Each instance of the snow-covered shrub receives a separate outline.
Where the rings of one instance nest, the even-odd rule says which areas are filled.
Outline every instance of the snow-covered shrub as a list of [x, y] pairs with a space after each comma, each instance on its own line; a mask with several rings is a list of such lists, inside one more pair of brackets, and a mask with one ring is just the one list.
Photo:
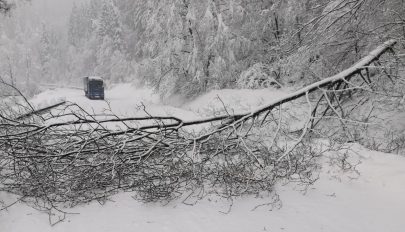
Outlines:
[[237, 84], [239, 88], [251, 88], [249, 89], [266, 88], [272, 86], [282, 87], [281, 86], [281, 85], [272, 75], [272, 71], [269, 67], [262, 63], [256, 63], [251, 67], [244, 71], [240, 74], [240, 78], [238, 79]]

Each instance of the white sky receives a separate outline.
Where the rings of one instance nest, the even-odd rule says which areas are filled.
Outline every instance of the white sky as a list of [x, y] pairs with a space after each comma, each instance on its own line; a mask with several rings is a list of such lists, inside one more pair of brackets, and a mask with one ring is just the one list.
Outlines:
[[76, 3], [86, 2], [89, 0], [31, 0], [27, 1], [23, 0], [13, 0], [18, 3], [19, 10], [17, 8], [18, 13], [18, 17], [22, 17], [26, 20], [28, 20], [32, 23], [43, 22], [48, 25], [53, 27], [62, 28], [66, 27], [73, 4]]

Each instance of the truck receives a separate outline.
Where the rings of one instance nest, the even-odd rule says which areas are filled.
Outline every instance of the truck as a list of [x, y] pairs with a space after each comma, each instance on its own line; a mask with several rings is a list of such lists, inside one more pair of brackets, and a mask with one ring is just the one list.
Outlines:
[[102, 78], [98, 76], [88, 76], [83, 78], [85, 96], [90, 99], [97, 99], [104, 100], [104, 82]]

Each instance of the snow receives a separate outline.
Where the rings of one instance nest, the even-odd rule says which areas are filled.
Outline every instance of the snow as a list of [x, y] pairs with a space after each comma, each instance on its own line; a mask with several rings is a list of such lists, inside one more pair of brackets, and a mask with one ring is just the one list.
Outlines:
[[[256, 206], [270, 202], [271, 196], [256, 198], [251, 196], [235, 199], [229, 213], [223, 213], [228, 211], [231, 202], [213, 197], [206, 198], [193, 206], [185, 205], [179, 200], [166, 205], [158, 204], [143, 204], [133, 199], [131, 193], [119, 193], [103, 205], [96, 202], [66, 210], [75, 214], [68, 215], [64, 221], [50, 227], [48, 215], [40, 212], [22, 203], [18, 203], [6, 210], [0, 211], [0, 231], [15, 232], [66, 232], [70, 231], [81, 232], [93, 231], [98, 232], [121, 231], [119, 232], [146, 231], [166, 232], [199, 231], [237, 232], [242, 231], [275, 231], [308, 232], [333, 231], [364, 232], [382, 231], [399, 232], [405, 228], [405, 184], [405, 157], [368, 150], [358, 145], [351, 145], [350, 158], [360, 163], [357, 168], [360, 174], [352, 173], [344, 173], [339, 169], [329, 165], [327, 154], [323, 162], [319, 180], [306, 191], [301, 191], [302, 187], [291, 183], [286, 185], [280, 184], [275, 188], [281, 199], [281, 209], [264, 206], [253, 210]], [[232, 106], [232, 110], [237, 112], [250, 110], [258, 107], [264, 102], [288, 95], [291, 91], [271, 90], [219, 90], [208, 93], [180, 107], [164, 105], [160, 99], [152, 90], [134, 87], [128, 84], [123, 84], [106, 91], [106, 101], [93, 101], [84, 97], [83, 91], [72, 89], [57, 89], [44, 92], [32, 98], [33, 105], [49, 104], [60, 99], [75, 102], [87, 110], [102, 112], [107, 109], [121, 115], [143, 114], [139, 107], [142, 102], [152, 114], [166, 114], [175, 115], [186, 120], [195, 117], [209, 115], [223, 110], [223, 105]], [[0, 193], [0, 200], [11, 204], [17, 197], [9, 194]]]
[[[122, 232], [139, 231], [177, 231], [213, 231], [223, 232], [254, 231], [297, 231], [301, 232], [334, 231], [367, 232], [377, 231], [401, 232], [405, 226], [403, 218], [405, 214], [405, 188], [403, 180], [405, 179], [405, 158], [399, 156], [370, 151], [356, 145], [357, 153], [362, 162], [358, 168], [361, 174], [357, 179], [351, 179], [349, 175], [340, 175], [340, 179], [336, 177], [332, 168], [325, 167], [318, 182], [304, 194], [296, 189], [295, 185], [278, 186], [277, 190], [283, 203], [281, 208], [272, 210], [268, 205], [252, 211], [255, 206], [268, 202], [268, 198], [258, 199], [250, 197], [235, 200], [229, 214], [221, 213], [228, 210], [230, 203], [223, 200], [214, 199], [202, 201], [194, 206], [185, 205], [177, 201], [164, 206], [159, 204], [143, 204], [136, 201], [132, 198], [130, 193], [122, 193], [115, 196], [103, 206], [97, 202], [67, 210], [78, 215], [68, 215], [66, 220], [53, 227], [49, 225], [48, 216], [22, 204], [15, 205], [8, 210], [0, 212], [0, 231], [15, 232], [57, 232], [118, 231]], [[2, 199], [8, 199], [11, 203], [11, 196], [2, 194]]]
[[89, 76], [89, 78], [88, 76], [89, 80], [97, 80], [102, 81], [103, 79], [99, 76]]
[[199, 97], [193, 101], [185, 104], [184, 108], [185, 108], [198, 113], [202, 115], [211, 116], [215, 113], [223, 113], [225, 108], [232, 113], [241, 113], [250, 111], [270, 100], [277, 99], [284, 96], [288, 95], [290, 91], [287, 89], [283, 90], [273, 89], [272, 90], [266, 89], [253, 90], [249, 89], [225, 89], [223, 90], [214, 90], [210, 92]]
[[187, 119], [195, 117], [196, 115], [189, 111], [169, 106], [162, 107], [159, 96], [150, 89], [141, 89], [134, 87], [130, 84], [119, 84], [121, 85], [114, 86], [110, 89], [105, 91], [105, 101], [97, 100], [91, 100], [85, 97], [83, 90], [71, 89], [64, 89], [62, 88], [46, 91], [36, 96], [32, 100], [33, 105], [39, 105], [43, 104], [50, 105], [54, 102], [64, 100], [76, 103], [85, 109], [86, 111], [98, 114], [111, 111], [118, 115], [123, 117], [128, 116], [144, 116], [146, 115], [141, 106], [145, 105], [148, 113], [154, 115], [171, 115], [176, 114], [186, 120]]

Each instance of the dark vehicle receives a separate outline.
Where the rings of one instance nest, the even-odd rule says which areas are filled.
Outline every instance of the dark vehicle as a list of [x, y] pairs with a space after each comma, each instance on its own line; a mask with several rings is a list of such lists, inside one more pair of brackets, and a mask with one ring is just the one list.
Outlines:
[[95, 76], [92, 76], [88, 77], [83, 77], [84, 85], [85, 96], [89, 98], [90, 99], [99, 99], [104, 100], [104, 83], [102, 78], [100, 77]]

